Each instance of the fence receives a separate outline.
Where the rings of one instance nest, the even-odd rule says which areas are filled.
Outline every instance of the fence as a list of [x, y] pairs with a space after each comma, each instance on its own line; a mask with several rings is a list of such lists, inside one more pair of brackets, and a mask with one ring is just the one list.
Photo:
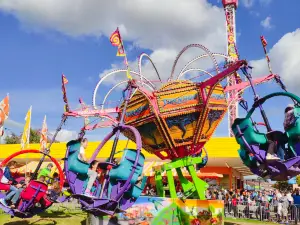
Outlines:
[[[279, 216], [277, 206], [267, 203], [259, 203], [253, 204], [243, 203], [239, 203], [236, 205], [234, 205], [230, 202], [225, 202], [224, 207], [224, 211], [225, 217], [233, 217], [238, 218], [253, 219], [261, 221], [267, 221], [278, 222], [282, 220], [282, 217]], [[289, 223], [292, 224], [298, 224], [299, 221], [300, 223], [300, 205], [297, 205], [293, 204], [288, 207], [287, 218]], [[285, 217], [284, 220], [286, 220]]]

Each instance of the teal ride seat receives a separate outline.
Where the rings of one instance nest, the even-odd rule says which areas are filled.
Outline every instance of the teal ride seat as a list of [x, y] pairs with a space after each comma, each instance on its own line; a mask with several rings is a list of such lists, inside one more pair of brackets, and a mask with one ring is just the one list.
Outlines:
[[146, 185], [147, 181], [147, 177], [143, 177], [142, 182], [140, 186], [136, 185], [133, 186], [129, 191], [124, 194], [131, 197], [132, 197], [136, 199], [140, 196]]
[[80, 175], [87, 175], [88, 170], [90, 165], [89, 163], [82, 162], [82, 161], [78, 159], [78, 157], [80, 149], [80, 143], [78, 142], [70, 141], [67, 145], [67, 146], [69, 149], [69, 154], [67, 158], [68, 166], [68, 170], [72, 172], [76, 173]]
[[232, 126], [232, 130], [235, 136], [236, 140], [240, 146], [244, 149], [246, 149], [246, 145], [244, 143], [242, 139], [239, 135], [237, 127], [238, 126], [240, 127], [241, 131], [244, 135], [244, 137], [249, 145], [262, 145], [266, 144], [268, 139], [267, 138], [265, 134], [263, 133], [258, 132], [255, 130], [251, 120], [250, 119], [250, 118], [245, 117], [247, 118], [236, 118]]
[[289, 128], [286, 132], [288, 138], [288, 142], [289, 146], [293, 152], [296, 152], [295, 147], [296, 144], [299, 143], [300, 129], [300, 119], [299, 121], [300, 113], [300, 109], [299, 107], [295, 107], [297, 108], [294, 108], [294, 113], [295, 119], [296, 119], [294, 124], [293, 127]]
[[[113, 167], [109, 172], [110, 180], [108, 188], [108, 197], [110, 196], [113, 185], [114, 187], [120, 180], [122, 181], [126, 181], [129, 177], [131, 173], [137, 153], [135, 149], [125, 149], [122, 157], [119, 164]], [[141, 152], [140, 155], [137, 166], [134, 173], [132, 178], [130, 181], [131, 185], [134, 186], [139, 176], [141, 176], [145, 159], [144, 155]], [[135, 195], [137, 195], [139, 191], [138, 189], [135, 189]]]
[[[137, 153], [135, 149], [125, 149], [122, 158], [119, 164], [115, 166], [110, 170], [109, 175], [111, 180], [124, 180], [124, 181], [128, 179], [131, 172], [133, 168], [131, 167], [135, 164], [134, 163]], [[140, 154], [138, 162], [138, 163], [133, 176], [131, 180], [131, 184], [135, 184], [138, 178], [142, 173], [145, 159], [144, 155], [141, 152]]]
[[246, 166], [251, 168], [256, 167], [257, 167], [256, 161], [254, 157], [249, 155], [244, 149], [239, 149], [238, 152], [241, 159]]

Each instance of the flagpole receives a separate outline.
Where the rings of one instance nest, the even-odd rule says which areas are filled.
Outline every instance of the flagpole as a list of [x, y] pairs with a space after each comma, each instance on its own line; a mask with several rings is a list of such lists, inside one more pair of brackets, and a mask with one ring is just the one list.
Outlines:
[[[31, 119], [32, 107], [31, 105], [29, 110], [30, 112], [29, 120], [30, 122], [28, 127], [27, 140], [26, 146], [28, 149], [29, 145], [30, 132], [31, 124]], [[25, 177], [27, 173], [28, 156], [28, 153], [26, 153], [26, 160], [25, 173]], [[27, 119], [28, 121], [28, 118]]]
[[130, 74], [130, 70], [129, 66], [126, 52], [123, 42], [123, 40], [120, 34], [119, 28], [117, 26], [117, 31], [120, 39], [121, 45], [121, 47], [123, 50], [124, 55], [125, 59], [125, 63], [127, 71], [126, 74], [128, 79], [131, 80], [132, 80], [132, 78]]
[[269, 57], [267, 52], [266, 45], [267, 47], [267, 43], [264, 37], [264, 36], [259, 37], [261, 38], [261, 42], [263, 47], [265, 56], [267, 61], [268, 67], [270, 74], [274, 74], [272, 72], [272, 70]]

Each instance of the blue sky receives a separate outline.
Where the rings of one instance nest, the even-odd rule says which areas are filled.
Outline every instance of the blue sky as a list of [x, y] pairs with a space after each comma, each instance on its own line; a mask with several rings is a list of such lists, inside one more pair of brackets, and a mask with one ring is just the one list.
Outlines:
[[[170, 64], [175, 58], [173, 54], [191, 42], [203, 44], [214, 52], [222, 52], [226, 48], [225, 31], [225, 18], [222, 11], [220, 1], [212, 0], [208, 4], [205, 0], [191, 1], [196, 7], [185, 4], [185, 8], [174, 9], [174, 21], [179, 18], [177, 23], [159, 17], [166, 12], [159, 12], [159, 1], [149, 2], [149, 15], [140, 13], [110, 17], [104, 10], [114, 10], [113, 2], [107, 3], [102, 7], [94, 3], [86, 3], [87, 7], [98, 8], [99, 12], [86, 11], [82, 5], [76, 12], [84, 17], [70, 15], [69, 17], [64, 16], [76, 11], [57, 1], [53, 1], [47, 10], [41, 7], [31, 7], [32, 1], [7, 1], [0, 2], [0, 72], [1, 76], [0, 89], [0, 98], [4, 97], [6, 93], [10, 94], [11, 106], [10, 121], [4, 126], [17, 133], [21, 132], [27, 110], [32, 104], [32, 126], [39, 129], [46, 114], [49, 130], [54, 130], [59, 123], [63, 108], [63, 104], [61, 92], [61, 73], [65, 74], [70, 82], [67, 87], [69, 101], [74, 108], [77, 104], [79, 96], [91, 105], [92, 95], [100, 74], [113, 68], [123, 68], [122, 59], [116, 57], [116, 48], [110, 45], [108, 37], [118, 25], [124, 35], [125, 47], [129, 49], [128, 55], [132, 65], [141, 52], [146, 52], [158, 62], [158, 66], [164, 74], [166, 68], [170, 71], [172, 64]], [[293, 54], [297, 49], [292, 47], [288, 51], [284, 41], [300, 43], [297, 29], [300, 28], [299, 12], [300, 4], [299, 0], [290, 0], [288, 4], [273, 0], [240, 1], [236, 16], [237, 44], [241, 58], [248, 60], [257, 66], [256, 74], [266, 72], [267, 67], [263, 58], [263, 50], [261, 46], [259, 36], [263, 34], [267, 38], [271, 60], [275, 62], [274, 73], [282, 73], [283, 79], [293, 91], [298, 89], [290, 76], [296, 76], [283, 67], [292, 70], [299, 59], [294, 59]], [[270, 114], [270, 122], [276, 128], [282, 128], [282, 112], [288, 101], [280, 98], [280, 100], [274, 100], [265, 107]], [[261, 95], [279, 90], [274, 82], [256, 88]], [[65, 128], [72, 131], [79, 129], [83, 121], [79, 119], [70, 119]], [[216, 131], [216, 136], [227, 136], [227, 118]], [[97, 130], [90, 134], [91, 140], [100, 140], [108, 130]], [[115, 11], [132, 10], [134, 3], [130, 6], [128, 2], [123, 4], [119, 2]], [[185, 21], [189, 21], [196, 17], [200, 21], [189, 28], [184, 27]], [[246, 90], [245, 97], [252, 104], [252, 97], [250, 90]], [[184, 11], [190, 7], [195, 8], [195, 13]], [[52, 6], [57, 8], [57, 15], [50, 10]], [[76, 8], [76, 4], [83, 4], [78, 0], [71, 6]], [[286, 41], [283, 37], [294, 31], [294, 35], [287, 36]], [[104, 88], [99, 95], [103, 95], [108, 88]], [[143, 10], [141, 6], [137, 6], [136, 11]], [[149, 71], [146, 63], [144, 71]], [[283, 61], [292, 58], [291, 62]], [[280, 59], [279, 53], [285, 57]], [[187, 29], [194, 31], [189, 34]], [[199, 28], [199, 32], [192, 33]], [[105, 16], [99, 17], [102, 12]]]

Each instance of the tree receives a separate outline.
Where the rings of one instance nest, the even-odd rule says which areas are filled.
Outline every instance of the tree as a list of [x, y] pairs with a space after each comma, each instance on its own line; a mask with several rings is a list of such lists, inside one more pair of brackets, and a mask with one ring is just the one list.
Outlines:
[[[19, 136], [14, 133], [13, 132], [10, 136], [6, 136], [5, 139], [4, 138], [6, 144], [19, 144], [21, 143], [21, 139], [22, 135]], [[40, 132], [38, 130], [30, 129], [30, 136], [29, 143], [40, 143]]]
[[272, 186], [282, 192], [291, 191], [292, 191], [292, 186], [290, 183], [289, 185], [287, 181], [279, 181], [277, 182]]
[[30, 138], [29, 142], [32, 143], [40, 143], [40, 132], [37, 130], [30, 129]]
[[299, 174], [296, 178], [296, 182], [299, 186], [300, 184], [300, 178]]
[[5, 139], [4, 138], [6, 144], [20, 144], [20, 136], [19, 136], [14, 133], [13, 132], [10, 136], [6, 136]]

